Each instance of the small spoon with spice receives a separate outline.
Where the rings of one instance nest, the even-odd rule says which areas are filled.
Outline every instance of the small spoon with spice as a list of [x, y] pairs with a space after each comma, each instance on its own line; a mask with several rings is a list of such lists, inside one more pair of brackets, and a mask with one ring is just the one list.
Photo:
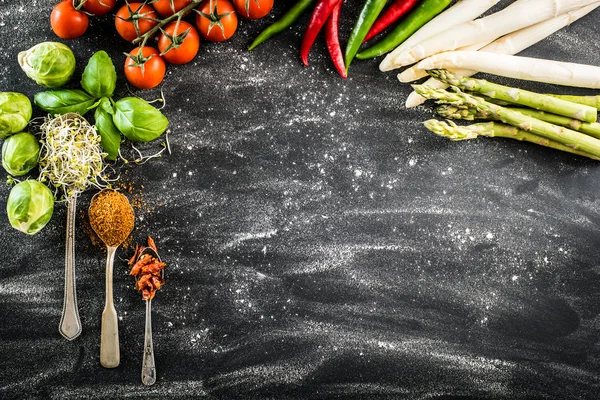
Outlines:
[[156, 246], [151, 237], [148, 237], [148, 247], [136, 248], [136, 252], [129, 263], [131, 266], [130, 274], [136, 277], [136, 289], [142, 293], [142, 297], [146, 302], [145, 334], [144, 337], [144, 352], [143, 356], [141, 377], [142, 383], [149, 386], [154, 384], [156, 380], [156, 371], [153, 346], [152, 334], [151, 311], [151, 301], [154, 297], [155, 293], [164, 285], [164, 267], [167, 265], [161, 259], [158, 254]]
[[93, 196], [88, 212], [91, 227], [107, 247], [105, 308], [102, 314], [100, 351], [100, 364], [106, 368], [116, 368], [120, 362], [120, 357], [117, 313], [113, 301], [113, 265], [116, 249], [127, 239], [134, 227], [134, 212], [127, 198], [122, 194], [112, 189], [105, 189]]

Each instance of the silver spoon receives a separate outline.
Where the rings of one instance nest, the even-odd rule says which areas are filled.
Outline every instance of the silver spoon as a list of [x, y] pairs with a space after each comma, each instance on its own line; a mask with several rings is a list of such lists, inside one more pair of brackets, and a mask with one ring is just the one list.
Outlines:
[[75, 222], [76, 212], [77, 192], [67, 199], [67, 213], [65, 259], [65, 278], [63, 307], [61, 319], [59, 326], [59, 331], [62, 336], [68, 340], [73, 340], [81, 334], [82, 328], [77, 305], [75, 271]]
[[[105, 306], [102, 314], [101, 329], [100, 354], [100, 362], [103, 367], [108, 368], [114, 368], [118, 366], [120, 362], [120, 356], [118, 326], [118, 318], [113, 299], [113, 266], [115, 253], [120, 243], [115, 246], [110, 246], [102, 236], [102, 231], [96, 226], [90, 221], [92, 227], [99, 237], [106, 244], [107, 250], [107, 254], [105, 278]], [[128, 237], [134, 227], [131, 223], [131, 228], [123, 238], [123, 242]], [[95, 199], [102, 191], [92, 197], [92, 204]]]
[[[144, 341], [144, 351], [142, 365], [141, 380], [144, 385], [153, 385], [156, 380], [156, 370], [152, 337], [151, 308], [151, 299], [147, 299], [146, 303], [145, 330]], [[138, 260], [142, 255], [147, 254], [151, 257], [155, 258], [160, 262], [162, 262], [157, 252], [152, 247], [147, 247], [139, 254]], [[161, 272], [164, 278], [164, 269]]]

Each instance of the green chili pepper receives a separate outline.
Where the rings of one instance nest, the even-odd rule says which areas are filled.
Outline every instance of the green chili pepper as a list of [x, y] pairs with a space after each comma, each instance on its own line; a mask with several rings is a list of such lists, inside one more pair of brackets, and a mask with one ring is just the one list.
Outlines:
[[387, 0], [366, 0], [362, 8], [358, 18], [349, 37], [345, 51], [345, 60], [346, 72], [348, 71], [348, 67], [358, 51], [358, 50], [371, 27], [381, 12], [385, 5]]
[[259, 34], [250, 46], [248, 50], [251, 50], [268, 39], [284, 30], [293, 24], [308, 8], [312, 4], [317, 0], [300, 0], [277, 21], [272, 24]]
[[373, 58], [386, 53], [394, 49], [420, 28], [444, 10], [450, 4], [452, 0], [425, 0], [418, 5], [416, 9], [407, 16], [399, 25], [380, 41], [355, 56], [359, 59], [366, 59]]

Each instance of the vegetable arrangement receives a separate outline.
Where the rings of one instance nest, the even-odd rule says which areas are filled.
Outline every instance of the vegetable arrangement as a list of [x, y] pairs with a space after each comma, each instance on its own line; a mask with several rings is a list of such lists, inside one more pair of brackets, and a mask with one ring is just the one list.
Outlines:
[[[211, 42], [221, 42], [230, 39], [238, 28], [238, 15], [251, 20], [258, 19], [268, 15], [273, 6], [274, 0], [190, 0], [140, 0], [128, 2], [118, 8], [115, 15], [115, 29], [122, 38], [138, 46], [129, 52], [124, 64], [125, 75], [130, 84], [140, 89], [152, 89], [163, 81], [166, 71], [166, 63], [175, 64], [184, 64], [194, 60], [200, 48], [200, 37]], [[88, 12], [91, 16], [105, 15], [116, 7], [116, 0], [63, 0], [54, 7], [50, 17], [52, 30], [62, 39], [74, 39], [83, 35], [89, 26]], [[158, 49], [147, 45], [149, 39], [158, 38]], [[183, 20], [191, 14], [196, 15], [188, 21]]]
[[388, 54], [381, 62], [379, 67], [381, 71], [386, 71], [401, 67], [395, 64], [396, 57], [401, 54], [407, 49], [427, 38], [440, 33], [458, 24], [471, 21], [495, 5], [500, 0], [461, 0], [425, 24], [405, 41]]
[[[595, 3], [530, 26], [507, 35], [480, 48], [480, 51], [484, 52], [504, 54], [515, 54], [542, 40], [553, 33], [593, 11], [600, 3]], [[398, 75], [398, 79], [403, 82], [416, 80], [427, 75], [426, 71], [418, 69], [416, 66], [403, 71], [402, 73]], [[408, 97], [406, 101], [406, 106], [410, 108], [422, 103], [426, 100], [413, 91]], [[448, 86], [430, 77], [424, 84], [438, 88], [446, 88]], [[463, 70], [458, 72], [462, 75], [473, 75], [478, 71], [467, 71]], [[394, 64], [390, 64], [390, 69], [396, 68]], [[382, 66], [386, 60], [384, 59]]]
[[[372, 58], [387, 53], [408, 38], [416, 31], [441, 12], [450, 4], [453, 0], [394, 0], [386, 10], [387, 0], [365, 0], [346, 43], [343, 57], [339, 57], [340, 49], [338, 31], [339, 15], [344, 0], [299, 0], [278, 20], [269, 26], [259, 34], [249, 47], [250, 51], [268, 39], [289, 27], [314, 4], [313, 11], [304, 35], [300, 50], [300, 57], [304, 65], [308, 65], [308, 53], [317, 35], [322, 27], [326, 24], [325, 40], [334, 65], [341, 77], [346, 79], [350, 63], [356, 58], [361, 59]], [[465, 21], [471, 20], [500, 0], [462, 0], [469, 3], [469, 7], [459, 6], [456, 13], [460, 14], [463, 19], [464, 9], [469, 8], [468, 17]], [[381, 40], [372, 46], [360, 51], [362, 44], [391, 29]], [[475, 2], [475, 7], [470, 7]]]
[[[39, 127], [32, 125], [35, 134], [25, 131], [32, 116], [32, 104], [26, 96], [17, 92], [0, 92], [0, 138], [6, 138], [2, 146], [2, 165], [11, 176], [8, 183], [15, 183], [15, 178], [26, 175], [39, 165], [39, 177], [35, 180], [28, 179], [14, 186], [8, 201], [9, 219], [13, 226], [29, 234], [37, 233], [50, 219], [53, 207], [39, 207], [39, 201], [49, 203], [47, 193], [54, 199], [71, 201], [90, 186], [101, 188], [109, 185], [109, 179], [104, 172], [106, 167], [104, 160], [116, 160], [120, 155], [120, 147], [123, 137], [133, 142], [148, 142], [157, 138], [166, 131], [169, 121], [160, 111], [144, 100], [136, 97], [127, 97], [114, 101], [113, 96], [116, 87], [117, 75], [112, 61], [105, 51], [97, 51], [89, 60], [80, 79], [81, 89], [56, 89], [67, 82], [72, 76], [75, 68], [75, 59], [70, 48], [62, 43], [44, 42], [20, 53], [18, 59], [23, 71], [38, 84], [55, 89], [35, 93], [34, 103], [49, 115]], [[91, 125], [82, 116], [94, 110], [95, 127]], [[51, 185], [55, 189], [54, 194], [44, 183]], [[45, 210], [44, 219], [39, 214], [39, 209]]]
[[356, 55], [358, 59], [364, 59], [373, 58], [389, 52], [405, 41], [409, 37], [420, 28], [445, 9], [451, 2], [451, 0], [423, 0], [423, 2], [399, 24], [383, 39], [373, 46]]
[[[101, 138], [102, 147], [107, 160], [115, 160], [119, 155], [121, 140], [121, 135], [133, 142], [148, 142], [157, 138], [166, 131], [168, 123], [167, 119], [160, 111], [138, 97], [127, 97], [116, 101], [112, 98], [115, 90], [117, 77], [115, 68], [108, 54], [103, 51], [97, 51], [88, 61], [81, 78], [81, 89], [68, 89], [39, 92], [34, 97], [35, 104], [45, 111], [51, 114], [77, 113], [83, 115], [95, 109], [94, 116], [96, 128]], [[145, 68], [152, 69], [152, 63], [147, 63]]]
[[[35, 136], [22, 130], [28, 127], [32, 114], [32, 108], [31, 103], [25, 95], [17, 92], [1, 92], [0, 97], [0, 138], [5, 138], [2, 147], [2, 166], [10, 174], [14, 176], [23, 176], [36, 167], [40, 156], [40, 147]], [[6, 206], [7, 216], [12, 227], [27, 234], [32, 235], [40, 231], [51, 219], [54, 208], [54, 195], [48, 187], [36, 180], [27, 179], [16, 184], [10, 191]], [[14, 183], [15, 179], [10, 177], [7, 182]]]
[[483, 42], [492, 41], [504, 35], [571, 11], [576, 10], [595, 2], [594, 0], [573, 0], [569, 1], [543, 0], [517, 0], [509, 6], [497, 12], [477, 20], [477, 23], [466, 22], [455, 26], [439, 34], [432, 36], [409, 48], [395, 58], [395, 63], [399, 66], [408, 65], [440, 52], [455, 50], [462, 47]]
[[415, 66], [408, 68], [397, 76], [400, 81], [414, 81], [430, 74], [430, 79], [422, 85], [413, 85], [414, 91], [407, 99], [406, 107], [413, 107], [430, 98], [440, 104], [436, 109], [439, 115], [448, 119], [472, 120], [481, 119], [494, 121], [463, 126], [430, 119], [424, 123], [429, 130], [452, 140], [468, 140], [479, 136], [512, 138], [546, 146], [595, 159], [600, 159], [600, 134], [595, 97], [561, 96], [544, 95], [469, 77], [479, 71], [511, 78], [569, 86], [600, 89], [600, 67], [566, 62], [515, 56], [519, 52], [585, 15], [600, 6], [600, 2], [582, 0], [550, 2], [543, 0], [518, 0], [501, 10], [473, 21], [478, 14], [497, 2], [480, 2], [475, 14], [468, 14], [464, 8], [471, 1], [463, 0], [439, 15], [385, 57], [379, 67], [384, 72], [417, 62]]
[[[447, 117], [473, 119], [470, 115], [474, 113], [481, 113], [486, 118], [498, 121], [497, 123], [483, 125], [477, 124], [466, 127], [459, 127], [454, 124], [447, 124], [434, 120], [425, 121], [425, 126], [434, 133], [455, 140], [473, 139], [479, 135], [493, 137], [493, 136], [510, 137], [535, 143], [595, 159], [600, 159], [600, 140], [594, 137], [567, 127], [559, 126], [531, 116], [526, 112], [522, 113], [517, 109], [513, 109], [495, 104], [485, 98], [463, 92], [458, 89], [451, 91], [437, 89], [423, 85], [414, 85], [413, 87], [417, 93], [426, 98], [435, 100], [439, 103], [451, 105], [456, 108], [455, 112], [449, 113], [446, 108], [441, 109], [443, 116]], [[553, 97], [539, 94], [531, 94], [528, 99], [522, 98], [522, 104], [529, 105], [535, 108], [535, 105], [547, 105], [551, 109], [557, 103], [551, 104]], [[588, 109], [582, 108], [580, 112], [575, 112], [574, 119], [582, 121], [591, 119]], [[436, 71], [447, 76], [449, 80], [454, 78], [446, 71]], [[579, 105], [567, 101], [565, 105], [576, 107]], [[517, 129], [509, 129], [503, 124], [507, 124]], [[561, 114], [570, 114], [570, 111], [563, 110]]]

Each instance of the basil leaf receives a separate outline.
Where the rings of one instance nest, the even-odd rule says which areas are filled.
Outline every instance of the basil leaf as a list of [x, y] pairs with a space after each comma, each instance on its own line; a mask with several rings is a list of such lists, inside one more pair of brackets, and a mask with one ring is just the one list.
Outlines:
[[116, 86], [117, 75], [116, 74], [115, 68], [109, 55], [104, 51], [98, 51], [90, 58], [87, 65], [84, 70], [81, 81], [81, 85], [83, 89], [96, 98], [112, 96]]
[[100, 99], [98, 107], [102, 109], [107, 113], [112, 116], [114, 115], [114, 109], [111, 100], [108, 98], [104, 97]]
[[110, 160], [114, 160], [118, 157], [121, 140], [121, 134], [114, 124], [112, 117], [112, 107], [110, 101], [106, 98], [102, 98], [99, 106], [95, 111], [94, 117], [97, 130], [101, 137], [101, 144], [104, 150], [107, 154], [106, 159]]
[[76, 112], [83, 116], [94, 103], [95, 99], [85, 92], [81, 90], [56, 90], [54, 91], [50, 91], [38, 92], [34, 97], [34, 103], [45, 111], [51, 114], [64, 114], [70, 112]]
[[114, 123], [118, 130], [128, 139], [132, 141], [144, 142], [148, 142], [153, 140], [160, 136], [167, 128], [169, 121], [160, 111], [145, 101], [135, 97], [126, 97], [116, 102], [113, 118]]

